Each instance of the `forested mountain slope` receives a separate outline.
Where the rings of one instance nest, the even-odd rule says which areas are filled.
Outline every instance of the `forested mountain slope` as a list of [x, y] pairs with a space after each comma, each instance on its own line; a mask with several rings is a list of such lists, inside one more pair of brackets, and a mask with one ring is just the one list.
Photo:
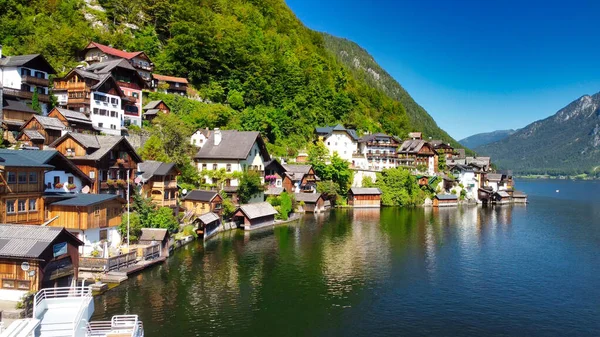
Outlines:
[[476, 134], [465, 138], [459, 141], [460, 144], [466, 147], [470, 148], [474, 148], [489, 144], [503, 139], [511, 135], [517, 131], [511, 129], [509, 130], [498, 130], [490, 132]]

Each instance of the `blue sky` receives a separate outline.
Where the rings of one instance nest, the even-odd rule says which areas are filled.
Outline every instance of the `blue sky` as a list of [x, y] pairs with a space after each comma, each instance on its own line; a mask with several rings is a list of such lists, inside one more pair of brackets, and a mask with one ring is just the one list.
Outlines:
[[409, 0], [320, 0], [285, 0], [301, 21], [310, 28], [353, 40], [364, 48], [432, 115], [439, 125], [457, 140], [476, 133], [511, 128], [520, 128], [536, 120], [546, 118], [584, 94], [593, 94], [600, 91], [600, 19], [600, 1], [535, 1], [449, 0], [443, 1]]

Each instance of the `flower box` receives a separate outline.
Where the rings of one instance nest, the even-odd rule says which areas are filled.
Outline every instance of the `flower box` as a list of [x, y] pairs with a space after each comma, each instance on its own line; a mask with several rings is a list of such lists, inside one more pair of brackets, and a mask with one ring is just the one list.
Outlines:
[[60, 183], [57, 183], [53, 186], [57, 189], [59, 189], [63, 188], [64, 184], [59, 182]]
[[114, 180], [108, 179], [106, 182], [107, 185], [111, 187], [113, 187], [117, 184], [116, 183]]
[[116, 160], [116, 162], [118, 165], [122, 165], [125, 164], [125, 159], [119, 158]]
[[116, 182], [117, 185], [120, 186], [124, 186], [128, 183], [126, 181], [122, 179], [118, 179]]
[[69, 190], [74, 190], [78, 187], [74, 184], [68, 184], [67, 187]]

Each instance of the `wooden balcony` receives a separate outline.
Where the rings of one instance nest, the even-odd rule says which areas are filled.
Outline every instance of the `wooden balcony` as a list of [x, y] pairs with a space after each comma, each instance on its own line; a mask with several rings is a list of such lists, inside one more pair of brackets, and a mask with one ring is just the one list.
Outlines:
[[72, 82], [60, 81], [56, 81], [54, 84], [54, 88], [57, 89], [61, 89], [71, 91], [83, 91], [90, 92], [89, 88], [86, 88], [86, 83], [84, 82]]
[[35, 85], [39, 86], [48, 87], [49, 85], [49, 80], [44, 78], [40, 78], [32, 76], [30, 76], [24, 75], [26, 76], [22, 76], [22, 83], [26, 83]]
[[[4, 87], [3, 92], [5, 96], [12, 96], [24, 99], [29, 99], [30, 101], [33, 97], [34, 92], [20, 90], [9, 88], [5, 88]], [[49, 96], [44, 94], [38, 94], [38, 99], [40, 102], [49, 103], [50, 101]]]
[[169, 83], [169, 87], [168, 90], [172, 90], [176, 91], [187, 92], [187, 85], [181, 84], [178, 86], [177, 86], [173, 83]]
[[157, 181], [153, 182], [153, 188], [165, 188], [169, 189], [169, 188], [173, 189], [177, 188], [177, 182], [174, 180], [165, 182], [159, 181]]
[[395, 143], [389, 142], [391, 143], [382, 142], [378, 142], [370, 141], [372, 142], [367, 142], [367, 146], [380, 147], [391, 147], [396, 148], [400, 145]]
[[394, 153], [368, 153], [366, 154], [367, 158], [397, 158], [399, 157], [398, 154]]

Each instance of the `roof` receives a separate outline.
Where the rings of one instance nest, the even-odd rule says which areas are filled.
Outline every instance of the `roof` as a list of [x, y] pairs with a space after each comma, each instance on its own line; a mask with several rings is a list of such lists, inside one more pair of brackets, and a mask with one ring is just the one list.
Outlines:
[[315, 131], [318, 135], [327, 136], [333, 133], [333, 131], [343, 131], [347, 132], [350, 137], [354, 140], [357, 141], [359, 140], [355, 130], [353, 129], [347, 129], [343, 126], [341, 124], [337, 124], [339, 125], [333, 126], [319, 127], [315, 128]]
[[186, 78], [170, 76], [153, 73], [152, 75], [154, 79], [161, 81], [172, 82], [183, 83], [188, 84], [188, 80]]
[[402, 141], [399, 138], [382, 133], [374, 133], [376, 134], [367, 135], [360, 138], [359, 141], [360, 143], [367, 142], [375, 140], [379, 140], [383, 139], [390, 140], [396, 140], [394, 141], [398, 142]]
[[305, 202], [306, 203], [316, 203], [321, 197], [321, 193], [295, 193], [294, 196], [296, 201], [300, 202], [301, 201]]
[[248, 219], [253, 219], [277, 214], [278, 213], [275, 209], [270, 203], [266, 202], [259, 203], [255, 203], [242, 205], [237, 209], [243, 212]]
[[62, 108], [56, 107], [57, 108], [53, 108], [56, 110], [69, 121], [73, 122], [89, 124], [92, 124], [91, 120], [84, 114], [80, 112], [70, 110]]
[[502, 174], [494, 173], [489, 173], [488, 175], [487, 173], [486, 179], [490, 181], [501, 181], [502, 177]]
[[409, 138], [420, 138], [418, 139], [422, 138], [422, 132], [409, 132], [408, 135]]
[[42, 115], [33, 114], [29, 121], [25, 123], [25, 125], [29, 123], [32, 119], [36, 119], [39, 124], [45, 129], [58, 130], [64, 130], [66, 127], [60, 119], [54, 117], [40, 116]]
[[24, 134], [31, 140], [45, 140], [45, 137], [40, 133], [36, 130], [30, 129], [26, 129], [21, 132]]
[[94, 63], [85, 68], [86, 71], [97, 73], [110, 73], [113, 69], [117, 68], [128, 69], [126, 70], [137, 71], [127, 60], [120, 58], [122, 59], [117, 59], [109, 60], [101, 62]]
[[437, 198], [439, 200], [456, 200], [458, 199], [456, 195], [452, 194], [438, 194], [434, 197]]
[[143, 52], [139, 51], [133, 52], [128, 52], [121, 50], [95, 42], [90, 42], [86, 48], [84, 49], [88, 49], [97, 48], [104, 53], [107, 54], [118, 57], [126, 59], [131, 59], [143, 53]]
[[0, 149], [0, 157], [4, 153], [15, 153], [20, 156], [32, 161], [36, 162], [42, 165], [47, 165], [53, 168], [59, 168], [64, 171], [66, 168], [59, 165], [54, 164], [56, 159], [62, 159], [62, 163], [70, 168], [70, 171], [79, 177], [91, 183], [92, 181], [90, 177], [81, 171], [78, 167], [56, 150], [16, 150]]
[[143, 110], [152, 109], [156, 109], [159, 104], [162, 103], [166, 105], [162, 100], [155, 100], [147, 103], [143, 108]]
[[263, 193], [266, 195], [273, 195], [277, 196], [283, 193], [284, 192], [284, 188], [282, 187], [268, 187], [266, 191]]
[[162, 241], [166, 237], [168, 233], [168, 229], [158, 228], [142, 228], [140, 237], [137, 241]]
[[124, 202], [118, 195], [112, 194], [74, 194], [73, 197], [53, 203], [49, 206], [71, 206], [73, 207], [77, 206], [82, 207], [86, 207], [101, 203], [112, 200], [119, 200]]
[[354, 187], [350, 189], [350, 193], [354, 195], [381, 195], [382, 193], [380, 189], [378, 188], [364, 188]]
[[312, 167], [312, 165], [294, 165], [284, 164], [282, 165], [287, 172], [292, 172], [297, 173], [308, 174], [310, 171]]
[[142, 176], [143, 180], [148, 180], [155, 176], [165, 176], [175, 167], [175, 163], [166, 163], [155, 161], [145, 161], [138, 164], [138, 172], [142, 172]]
[[269, 160], [269, 157], [259, 132], [254, 131], [221, 130], [221, 141], [219, 145], [215, 145], [214, 138], [216, 132], [212, 132], [202, 148], [197, 153], [193, 158], [200, 159], [246, 159], [248, 156], [255, 142], [259, 141], [259, 146], [265, 160]]
[[84, 244], [73, 235], [63, 228], [54, 227], [8, 224], [0, 224], [0, 257], [27, 258], [38, 258], [61, 234], [65, 233], [73, 239], [78, 246]]
[[38, 113], [37, 112], [25, 104], [24, 102], [15, 100], [8, 99], [4, 99], [3, 103], [3, 110], [8, 110], [24, 112], [34, 114]]
[[157, 109], [147, 109], [149, 110], [145, 110], [144, 115], [154, 115], [158, 114], [161, 110]]
[[99, 160], [123, 140], [131, 150], [129, 153], [137, 162], [142, 162], [142, 160], [136, 152], [134, 148], [124, 136], [95, 135], [69, 132], [64, 135], [51, 144], [50, 145], [51, 147], [55, 147], [68, 137], [72, 138], [88, 150], [93, 149], [96, 150], [84, 156], [72, 157], [78, 159]]
[[197, 201], [202, 201], [209, 202], [213, 200], [213, 199], [218, 193], [217, 191], [201, 190], [191, 190], [186, 196], [182, 198], [182, 200]]
[[219, 220], [219, 216], [216, 214], [212, 212], [208, 212], [197, 217], [205, 225], [213, 222]]
[[56, 74], [56, 72], [43, 56], [40, 54], [31, 54], [27, 55], [21, 55], [11, 56], [5, 57], [0, 59], [0, 66], [5, 67], [15, 67], [26, 66], [31, 69], [43, 71], [49, 74]]
[[399, 152], [418, 153], [427, 142], [423, 140], [419, 139], [414, 139], [416, 140], [407, 140], [403, 142], [398, 151]]
[[503, 198], [508, 198], [511, 196], [505, 191], [497, 191], [496, 194]]
[[524, 193], [524, 192], [516, 190], [514, 190], [513, 193], [513, 198], [526, 198], [527, 196], [528, 195]]
[[0, 166], [5, 167], [25, 167], [40, 168], [53, 169], [54, 166], [46, 164], [42, 162], [29, 158], [26, 156], [21, 155], [21, 151], [30, 151], [28, 150], [8, 150], [4, 149], [0, 151]]

